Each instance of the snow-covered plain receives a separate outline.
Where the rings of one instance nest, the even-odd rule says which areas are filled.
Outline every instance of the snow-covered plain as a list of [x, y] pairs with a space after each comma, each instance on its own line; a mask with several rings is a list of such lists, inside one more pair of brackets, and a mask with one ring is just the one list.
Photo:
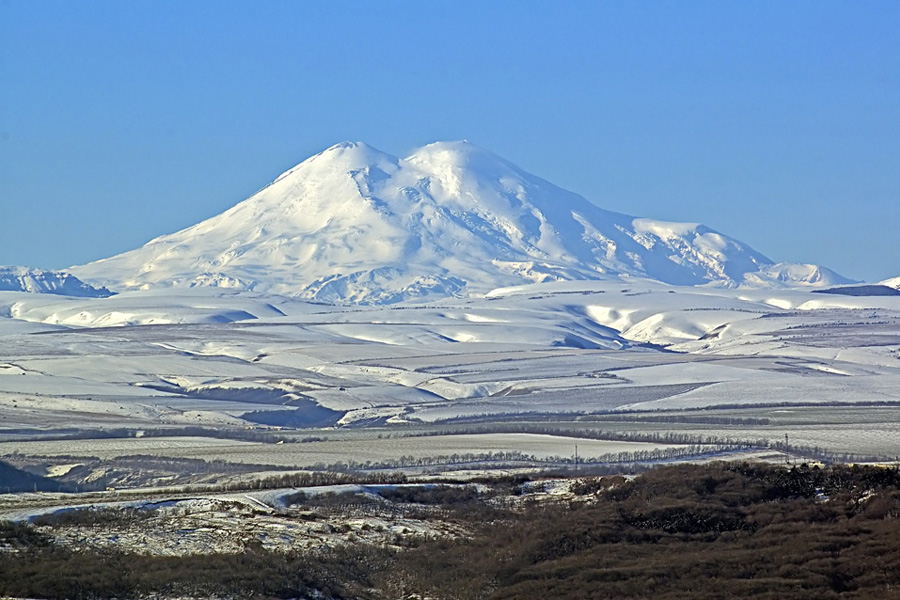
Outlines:
[[[182, 426], [385, 426], [469, 418], [508, 419], [518, 414], [568, 416], [693, 408], [855, 403], [864, 411], [874, 404], [900, 403], [900, 297], [858, 297], [790, 290], [681, 287], [636, 280], [546, 283], [495, 290], [484, 297], [386, 306], [337, 307], [284, 297], [202, 288], [164, 292], [130, 292], [107, 298], [74, 298], [11, 292], [0, 292], [0, 435], [10, 439], [19, 429]], [[816, 443], [816, 424], [811, 424], [803, 442]], [[837, 434], [822, 427], [823, 446]]]

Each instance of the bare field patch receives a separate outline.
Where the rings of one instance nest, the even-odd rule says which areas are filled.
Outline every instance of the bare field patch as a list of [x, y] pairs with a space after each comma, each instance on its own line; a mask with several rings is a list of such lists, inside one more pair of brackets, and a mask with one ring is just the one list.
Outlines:
[[139, 454], [162, 455], [178, 457], [190, 452], [205, 450], [212, 453], [217, 448], [232, 446], [259, 446], [253, 443], [202, 437], [162, 437], [158, 438], [134, 438], [34, 441], [0, 442], [0, 457], [15, 453], [32, 456], [95, 456], [102, 459]]

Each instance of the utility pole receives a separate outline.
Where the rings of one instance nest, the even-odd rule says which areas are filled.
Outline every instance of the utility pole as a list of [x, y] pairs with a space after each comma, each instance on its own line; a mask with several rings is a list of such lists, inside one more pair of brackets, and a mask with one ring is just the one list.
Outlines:
[[785, 464], [789, 464], [790, 460], [789, 451], [789, 438], [787, 432], [785, 435]]
[[575, 447], [574, 462], [574, 466], [576, 473], [578, 470], [578, 448], [576, 443]]

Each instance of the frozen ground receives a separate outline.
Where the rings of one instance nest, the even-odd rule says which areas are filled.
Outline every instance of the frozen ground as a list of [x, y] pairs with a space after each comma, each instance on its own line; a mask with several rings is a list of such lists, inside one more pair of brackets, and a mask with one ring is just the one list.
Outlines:
[[[222, 428], [397, 427], [475, 420], [506, 421], [520, 417], [570, 419], [593, 415], [695, 409], [855, 404], [861, 412], [900, 403], [900, 300], [896, 297], [859, 297], [786, 290], [683, 288], [635, 280], [530, 285], [494, 291], [486, 297], [383, 307], [337, 307], [274, 296], [209, 289], [127, 293], [107, 298], [76, 298], [0, 291], [0, 439], [10, 442], [60, 431], [198, 426]], [[839, 427], [807, 425], [802, 442], [850, 451]], [[881, 424], [885, 444], [865, 441], [865, 452], [898, 452], [891, 423]]]
[[362, 439], [348, 439], [276, 445], [204, 438], [159, 438], [100, 440], [21, 441], [0, 443], [0, 456], [18, 452], [26, 455], [49, 456], [88, 455], [108, 459], [129, 455], [145, 455], [203, 459], [209, 461], [217, 459], [235, 462], [306, 468], [337, 463], [351, 459], [360, 463], [384, 463], [408, 457], [426, 458], [477, 455], [505, 452], [516, 452], [542, 460], [554, 457], [573, 457], [577, 445], [579, 457], [585, 461], [608, 455], [681, 447], [676, 444], [649, 443], [584, 439], [552, 435], [494, 433], [480, 434]]

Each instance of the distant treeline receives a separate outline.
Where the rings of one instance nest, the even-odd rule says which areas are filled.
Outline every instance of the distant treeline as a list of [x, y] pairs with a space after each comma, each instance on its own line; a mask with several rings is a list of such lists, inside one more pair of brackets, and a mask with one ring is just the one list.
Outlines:
[[214, 428], [194, 426], [184, 427], [155, 427], [139, 429], [129, 428], [67, 429], [43, 430], [20, 429], [4, 431], [7, 435], [12, 434], [41, 441], [108, 439], [118, 439], [142, 437], [152, 438], [159, 437], [202, 437], [264, 443], [270, 443], [300, 441], [318, 441], [322, 438], [300, 439], [293, 439], [277, 432], [261, 430], [254, 428], [236, 428], [232, 427]]
[[[421, 437], [451, 435], [497, 434], [522, 433], [607, 441], [639, 442], [659, 444], [686, 445], [693, 448], [683, 456], [721, 451], [773, 450], [786, 453], [796, 460], [815, 460], [830, 464], [835, 463], [900, 462], [900, 456], [834, 452], [818, 446], [787, 444], [781, 439], [756, 438], [750, 439], [728, 436], [702, 435], [673, 432], [616, 431], [583, 428], [577, 425], [544, 425], [540, 423], [519, 422], [515, 423], [483, 423], [457, 427], [445, 427], [440, 430], [396, 433], [396, 437]], [[393, 434], [382, 434], [388, 438]], [[557, 458], [550, 462], [558, 462]]]
[[[706, 424], [732, 426], [758, 426], [771, 424], [770, 418], [736, 417], [710, 415], [658, 414], [665, 411], [654, 411], [640, 414], [632, 413], [625, 414], [609, 412], [584, 414], [570, 411], [553, 413], [549, 412], [522, 411], [513, 413], [504, 413], [500, 415], [488, 413], [437, 420], [434, 424], [473, 424], [477, 423], [490, 424], [508, 423], [526, 421], [550, 421], [563, 420], [575, 422], [648, 422], [671, 423]], [[700, 409], [686, 409], [696, 411]]]
[[674, 415], [615, 415], [611, 414], [582, 419], [586, 421], [592, 420], [614, 422], [631, 422], [640, 423], [644, 422], [663, 423], [670, 423], [703, 424], [733, 426], [762, 426], [769, 425], [771, 421], [769, 418], [715, 416], [678, 414]]
[[[468, 426], [446, 427], [436, 430], [409, 432], [399, 431], [393, 435], [397, 437], [421, 437], [455, 435], [496, 434], [533, 434], [607, 441], [635, 442], [659, 444], [704, 445], [719, 445], [738, 446], [746, 448], [755, 447], [768, 447], [769, 443], [766, 439], [745, 440], [729, 437], [671, 432], [647, 431], [613, 431], [587, 428], [574, 423], [570, 426], [560, 425], [545, 425], [540, 423], [522, 422], [513, 423], [486, 423]], [[385, 433], [383, 437], [391, 437], [391, 433]]]

